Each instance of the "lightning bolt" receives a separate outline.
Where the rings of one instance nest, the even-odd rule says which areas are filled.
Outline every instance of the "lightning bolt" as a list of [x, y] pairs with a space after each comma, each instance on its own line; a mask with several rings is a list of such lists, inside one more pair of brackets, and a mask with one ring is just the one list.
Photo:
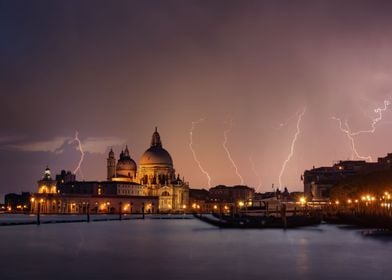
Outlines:
[[78, 164], [73, 173], [76, 174], [78, 172], [80, 173], [82, 177], [84, 177], [82, 172], [81, 170], [81, 166], [83, 162], [85, 154], [83, 150], [82, 144], [78, 136], [79, 134], [77, 130], [75, 133], [75, 136], [72, 142], [76, 142], [78, 144], [78, 148], [81, 154], [80, 160], [79, 160]]
[[249, 156], [249, 160], [251, 165], [251, 169], [254, 174], [256, 177], [258, 182], [258, 186], [256, 187], [256, 191], [259, 192], [261, 191], [262, 183], [261, 177], [260, 176], [256, 169], [255, 164], [253, 160], [252, 156]]
[[374, 109], [374, 111], [377, 115], [376, 117], [372, 119], [371, 126], [371, 128], [367, 130], [361, 130], [354, 132], [352, 132], [346, 119], [345, 124], [345, 129], [342, 124], [342, 120], [336, 117], [332, 117], [332, 119], [338, 121], [339, 123], [339, 127], [342, 132], [345, 133], [350, 142], [352, 151], [354, 156], [362, 160], [372, 161], [372, 157], [370, 156], [361, 156], [358, 151], [356, 147], [354, 136], [357, 136], [363, 134], [373, 134], [376, 130], [377, 123], [378, 123], [382, 120], [383, 114], [388, 108], [391, 104], [392, 103], [388, 100], [384, 100], [384, 105], [385, 106]]
[[274, 127], [274, 129], [279, 130], [283, 127], [284, 127], [290, 123], [292, 119], [296, 117], [297, 115], [298, 117], [298, 112], [296, 112], [296, 113], [287, 118], [286, 121], [283, 122], [278, 124], [278, 125]]
[[227, 155], [229, 160], [233, 166], [236, 174], [240, 180], [240, 184], [243, 185], [244, 185], [244, 180], [240, 173], [239, 174], [238, 168], [232, 157], [230, 152], [227, 146], [228, 138], [228, 133], [230, 133], [231, 132], [233, 123], [232, 120], [229, 123], [229, 127], [228, 129], [224, 131], [224, 136], [223, 147], [226, 152]]
[[368, 157], [362, 156], [358, 153], [353, 135], [350, 131], [350, 128], [346, 120], [345, 123], [345, 128], [343, 127], [342, 120], [338, 118], [334, 117], [331, 118], [339, 122], [339, 127], [342, 132], [345, 133], [350, 142], [352, 151], [354, 156], [355, 155], [358, 158], [362, 160], [365, 160], [372, 161], [372, 160], [371, 156], [366, 156]]
[[374, 112], [379, 115], [373, 119], [372, 118], [371, 129], [367, 130], [363, 130], [352, 133], [351, 132], [351, 136], [355, 136], [366, 133], [374, 133], [376, 130], [376, 126], [378, 122], [382, 120], [382, 113], [386, 111], [388, 107], [391, 103], [389, 100], [384, 100], [384, 107], [382, 107], [374, 109]]
[[301, 133], [300, 126], [302, 119], [306, 111], [306, 107], [304, 107], [301, 113], [297, 113], [298, 117], [296, 127], [296, 132], [293, 139], [292, 140], [291, 145], [290, 152], [288, 156], [284, 162], [283, 162], [281, 170], [279, 176], [278, 181], [279, 179], [279, 187], [282, 187], [282, 177], [288, 163], [291, 159], [294, 153], [295, 144], [297, 140], [300, 133]]
[[195, 128], [195, 126], [199, 124], [204, 121], [204, 118], [202, 118], [197, 121], [192, 121], [192, 125], [189, 133], [190, 135], [190, 139], [189, 146], [193, 156], [194, 160], [197, 164], [201, 172], [206, 176], [208, 184], [208, 187], [211, 188], [211, 178], [208, 172], [202, 167], [201, 163], [198, 159], [196, 155], [196, 153], [193, 147], [193, 132]]

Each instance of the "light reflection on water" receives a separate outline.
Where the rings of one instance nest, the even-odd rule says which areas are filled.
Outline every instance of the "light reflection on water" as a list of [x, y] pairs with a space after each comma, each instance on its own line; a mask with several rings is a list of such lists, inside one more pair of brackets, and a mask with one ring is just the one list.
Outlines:
[[0, 227], [0, 273], [5, 279], [14, 278], [46, 279], [50, 278], [63, 279], [199, 279], [366, 279], [392, 279], [390, 265], [392, 258], [392, 243], [388, 242], [392, 237], [374, 238], [365, 237], [357, 230], [340, 228], [328, 225], [292, 230], [239, 230], [233, 229], [221, 230], [196, 220], [146, 220], [119, 221], [88, 223], [35, 225]]

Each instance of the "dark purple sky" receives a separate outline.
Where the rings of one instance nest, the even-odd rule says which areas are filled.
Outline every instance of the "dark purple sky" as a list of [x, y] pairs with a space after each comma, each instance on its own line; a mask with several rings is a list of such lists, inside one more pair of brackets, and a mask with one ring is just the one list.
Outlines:
[[207, 187], [207, 180], [194, 160], [189, 145], [192, 122], [204, 118], [193, 130], [193, 147], [203, 167], [211, 176], [211, 185], [241, 183], [223, 146], [225, 130], [227, 137], [226, 145], [245, 183], [262, 191], [270, 191], [272, 182], [278, 185], [282, 166], [289, 155], [299, 115], [304, 112], [292, 154], [281, 177], [281, 183], [291, 190], [302, 190], [301, 173], [313, 166], [329, 165], [340, 159], [358, 158], [353, 152], [349, 139], [332, 116], [347, 120], [351, 133], [374, 128], [374, 133], [362, 133], [353, 137], [360, 156], [372, 156], [373, 160], [392, 151], [391, 106], [387, 105], [380, 121], [374, 109], [384, 107], [384, 101], [392, 98], [392, 1], [174, 1], [0, 1], [0, 166], [1, 174], [0, 193], [36, 190], [36, 183], [47, 163], [55, 174], [62, 169], [74, 170], [81, 156], [76, 145], [70, 141], [77, 130], [87, 153], [81, 168], [85, 179], [105, 179], [108, 147], [113, 146], [117, 156], [124, 144], [129, 146], [132, 157], [137, 161], [148, 146], [154, 127], [158, 126], [165, 147], [172, 155], [176, 169], [190, 182], [191, 187]]

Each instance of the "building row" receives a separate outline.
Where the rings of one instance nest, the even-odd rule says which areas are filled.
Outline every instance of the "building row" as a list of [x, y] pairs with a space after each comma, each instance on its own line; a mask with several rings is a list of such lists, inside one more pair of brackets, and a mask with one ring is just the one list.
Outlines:
[[[83, 182], [77, 183], [74, 181], [62, 184], [60, 179], [58, 186], [55, 186], [58, 194], [43, 192], [33, 193], [23, 192], [19, 194], [10, 193], [5, 196], [5, 210], [12, 212], [30, 212], [37, 213], [39, 207], [40, 213], [61, 214], [72, 213], [77, 214], [98, 213], [157, 213], [159, 210], [159, 197], [149, 195], [145, 193], [145, 189], [141, 184], [102, 182]], [[204, 189], [189, 189], [189, 194], [188, 203], [181, 206], [178, 212], [184, 213], [197, 212], [217, 212], [219, 208], [224, 209], [229, 212], [236, 208], [247, 205], [254, 200], [265, 199], [261, 194], [257, 194], [254, 189], [246, 186], [229, 186], [219, 185], [208, 190]], [[50, 179], [50, 170], [46, 168], [44, 178], [47, 184]], [[275, 193], [268, 194], [268, 198], [277, 196], [279, 194]], [[38, 185], [42, 187], [42, 180], [40, 180]], [[56, 178], [62, 178], [58, 175]]]
[[366, 174], [378, 171], [387, 170], [392, 170], [392, 153], [388, 153], [385, 157], [378, 158], [377, 162], [368, 162], [360, 160], [356, 161], [351, 160], [347, 161], [340, 161], [332, 165], [333, 166], [313, 168], [305, 171], [303, 176], [304, 192], [308, 199], [315, 201], [329, 199], [330, 192], [331, 188], [346, 179], [353, 176]]
[[236, 186], [231, 186], [219, 185], [208, 190], [204, 189], [190, 189], [189, 200], [189, 206], [193, 211], [202, 212], [231, 212], [238, 207], [242, 207], [247, 205], [253, 201], [255, 197], [255, 190], [247, 186], [240, 185]]

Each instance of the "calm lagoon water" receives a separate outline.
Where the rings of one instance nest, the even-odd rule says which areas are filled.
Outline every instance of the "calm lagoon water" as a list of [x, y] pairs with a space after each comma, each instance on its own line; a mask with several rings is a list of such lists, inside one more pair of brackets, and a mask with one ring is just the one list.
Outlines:
[[392, 279], [392, 237], [377, 238], [364, 236], [363, 231], [341, 228], [331, 225], [323, 225], [295, 230], [243, 230], [229, 229], [221, 230], [194, 219], [188, 220], [147, 220], [134, 220], [84, 223], [31, 225], [0, 227], [0, 279], [165, 279], [300, 279]]

